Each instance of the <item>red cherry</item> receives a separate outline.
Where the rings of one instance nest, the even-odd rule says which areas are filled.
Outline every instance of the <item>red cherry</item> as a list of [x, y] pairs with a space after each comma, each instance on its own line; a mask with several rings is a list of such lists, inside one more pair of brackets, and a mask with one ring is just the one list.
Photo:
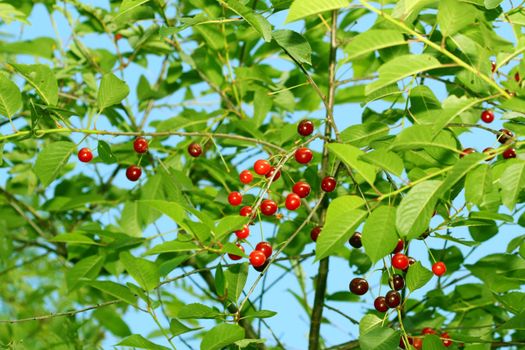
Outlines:
[[490, 147], [488, 147], [483, 150], [483, 153], [487, 155], [492, 155], [492, 157], [486, 159], [486, 161], [489, 161], [494, 159], [496, 155], [495, 156], [494, 148]]
[[297, 194], [293, 193], [290, 193], [286, 198], [285, 205], [288, 210], [295, 210], [300, 207], [301, 203], [301, 199]]
[[351, 246], [355, 248], [361, 248], [362, 246], [362, 236], [360, 232], [354, 232], [354, 233], [349, 239], [349, 241], [348, 241]]
[[301, 120], [298, 124], [297, 130], [300, 135], [303, 136], [308, 136], [312, 134], [314, 130], [314, 126], [312, 122], [309, 120], [304, 119], [306, 120]]
[[405, 272], [407, 272], [409, 267], [415, 263], [417, 261], [412, 257], [410, 257], [408, 258], [409, 262], [409, 266], [405, 269], [402, 270]]
[[386, 302], [385, 297], [381, 296], [378, 296], [374, 301], [374, 308], [379, 312], [383, 313], [387, 311], [388, 311], [388, 307], [386, 304]]
[[502, 154], [503, 158], [506, 159], [516, 158], [516, 152], [514, 148], [507, 148]]
[[[232, 260], [237, 261], [235, 260], [239, 260], [243, 257], [234, 254], [228, 253], [228, 257]], [[240, 243], [236, 243], [236, 245], [244, 254], [245, 250], [241, 244]]]
[[[267, 179], [271, 179], [272, 178], [275, 171], [275, 167], [272, 166], [268, 172], [267, 172], [265, 176]], [[280, 170], [279, 172], [278, 170], [272, 182], [278, 180], [280, 178], [281, 174]]]
[[496, 62], [492, 61], [491, 62], [491, 72], [494, 73], [496, 69]]
[[235, 233], [238, 239], [245, 239], [249, 236], [250, 232], [248, 225], [244, 225], [244, 227], [240, 230], [235, 231]]
[[443, 333], [442, 333], [440, 337], [442, 338], [442, 342], [445, 347], [449, 347], [451, 346], [453, 342], [450, 339], [449, 333], [445, 332]]
[[514, 136], [514, 135], [510, 130], [506, 129], [500, 129], [497, 138], [498, 142], [499, 142], [502, 144], [504, 144], [510, 141], [511, 141]]
[[361, 278], [355, 278], [353, 279], [352, 279], [349, 285], [349, 288], [352, 293], [358, 295], [362, 295], [366, 294], [369, 288], [369, 284], [368, 283], [365, 279]]
[[398, 269], [402, 270], [408, 267], [409, 265], [409, 260], [407, 256], [401, 253], [396, 253], [392, 258], [392, 262], [391, 262], [393, 267]]
[[488, 123], [490, 123], [494, 121], [494, 114], [492, 110], [484, 110], [481, 114], [481, 118], [483, 122]]
[[139, 138], [136, 138], [133, 144], [135, 152], [140, 153], [138, 154], [146, 153], [148, 150], [149, 145], [146, 139], [142, 137], [137, 137]]
[[422, 333], [424, 335], [431, 335], [436, 334], [436, 331], [432, 328], [428, 327], [424, 327], [426, 328], [423, 328]]
[[264, 215], [269, 216], [274, 215], [276, 212], [278, 207], [276, 202], [272, 200], [268, 199], [262, 201], [260, 206], [261, 210], [261, 211]]
[[271, 170], [271, 166], [269, 162], [266, 160], [258, 159], [254, 164], [254, 170], [256, 174], [261, 175], [265, 175]]
[[412, 346], [417, 350], [421, 350], [423, 346], [423, 342], [422, 338], [412, 337]]
[[256, 246], [256, 250], [263, 252], [268, 259], [272, 254], [272, 247], [270, 243], [266, 242], [262, 241], [264, 242], [259, 242]]
[[255, 267], [259, 267], [263, 265], [266, 261], [267, 257], [266, 256], [263, 252], [258, 250], [255, 250], [251, 252], [249, 257], [251, 265]]
[[242, 184], [248, 184], [252, 182], [253, 178], [253, 174], [248, 170], [244, 170], [240, 173], [239, 178]]
[[400, 239], [399, 238], [397, 244], [392, 253], [392, 254], [396, 254], [400, 252], [404, 249], [404, 240]]
[[128, 167], [126, 171], [126, 177], [131, 181], [137, 181], [140, 177], [142, 173], [142, 171], [140, 167], [133, 165], [129, 167]]
[[461, 151], [460, 156], [460, 158], [462, 158], [468, 155], [469, 154], [474, 153], [477, 151], [473, 148], [468, 147], [470, 148], [465, 148], [465, 149]]
[[313, 158], [313, 154], [311, 150], [305, 147], [301, 147], [303, 148], [298, 148], [295, 153], [295, 157], [296, 161], [302, 164], [306, 164], [310, 162]]
[[322, 190], [326, 192], [330, 192], [334, 191], [336, 186], [337, 182], [335, 178], [330, 176], [328, 176], [322, 179], [321, 186]]
[[399, 290], [403, 289], [405, 285], [405, 281], [403, 277], [402, 276], [398, 274], [394, 274], [389, 282], [391, 288], [395, 290]]
[[437, 276], [441, 276], [445, 274], [446, 272], [446, 265], [442, 262], [441, 261], [433, 264], [432, 269], [433, 273]]
[[202, 153], [202, 148], [199, 144], [195, 143], [191, 143], [188, 147], [188, 153], [193, 157], [199, 157]]
[[117, 41], [118, 41], [122, 39], [123, 37], [123, 35], [119, 33], [117, 33], [114, 38], [116, 42]]
[[233, 206], [237, 206], [241, 204], [242, 202], [242, 194], [238, 192], [231, 192], [228, 196], [228, 200], [231, 205]]
[[516, 72], [514, 76], [515, 81], [518, 82], [520, 81], [520, 73], [518, 72]]
[[246, 217], [251, 215], [252, 213], [252, 207], [250, 206], [245, 206], [240, 209], [240, 213], [239, 214]]
[[305, 182], [301, 181], [295, 183], [292, 189], [292, 191], [296, 194], [301, 198], [305, 198], [306, 197], [310, 194], [311, 190], [311, 188], [309, 184]]
[[317, 241], [318, 237], [321, 232], [321, 227], [319, 226], [317, 226], [313, 228], [310, 233], [311, 238], [314, 242]]
[[87, 148], [83, 148], [79, 150], [78, 155], [78, 159], [82, 162], [86, 163], [91, 161], [93, 159], [93, 155], [91, 149]]
[[386, 303], [389, 308], [394, 308], [398, 307], [401, 303], [401, 297], [399, 293], [397, 291], [391, 290], [386, 294], [385, 299]]

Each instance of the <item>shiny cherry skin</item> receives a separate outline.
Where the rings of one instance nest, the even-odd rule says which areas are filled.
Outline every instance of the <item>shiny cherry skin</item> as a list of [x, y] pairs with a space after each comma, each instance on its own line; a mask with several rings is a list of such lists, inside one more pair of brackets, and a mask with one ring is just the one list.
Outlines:
[[142, 171], [140, 167], [133, 165], [129, 167], [128, 167], [126, 171], [126, 177], [131, 181], [137, 181], [140, 177], [142, 173]]
[[398, 274], [394, 274], [391, 279], [390, 282], [390, 284], [391, 288], [397, 291], [403, 289], [405, 285], [405, 281], [403, 277], [402, 276]]
[[93, 158], [93, 154], [90, 148], [83, 148], [79, 150], [78, 155], [78, 159], [82, 162], [86, 163], [90, 162]]
[[396, 253], [392, 258], [392, 265], [394, 268], [402, 270], [408, 267], [409, 265], [409, 260], [407, 256], [401, 253]]
[[445, 263], [444, 263], [440, 261], [433, 264], [432, 269], [433, 273], [437, 276], [441, 276], [445, 274], [447, 270], [446, 267]]
[[497, 68], [496, 62], [492, 61], [491, 62], [491, 71], [493, 74], [496, 70], [496, 66]]
[[490, 147], [488, 147], [483, 150], [483, 153], [491, 157], [486, 159], [486, 161], [490, 161], [494, 159], [496, 155], [495, 156], [495, 152], [494, 148]]
[[442, 337], [442, 342], [445, 347], [450, 347], [452, 344], [453, 343], [451, 339], [450, 341], [450, 337], [448, 333], [446, 332], [445, 332], [440, 335], [441, 339]]
[[202, 153], [202, 147], [197, 143], [192, 143], [189, 145], [187, 150], [190, 155], [191, 156], [195, 158], [199, 157]]
[[254, 164], [254, 170], [256, 174], [261, 175], [265, 175], [271, 170], [271, 166], [269, 162], [268, 161], [263, 159], [258, 159]]
[[228, 194], [228, 202], [233, 206], [237, 206], [241, 204], [242, 202], [242, 198], [243, 198], [241, 193], [235, 191]]
[[271, 243], [267, 242], [262, 241], [264, 242], [259, 242], [256, 246], [256, 250], [263, 252], [268, 259], [272, 254], [273, 250], [272, 249]]
[[349, 242], [349, 243], [352, 247], [357, 248], [361, 248], [362, 246], [362, 240], [361, 242], [362, 235], [360, 232], [356, 232], [350, 237]]
[[502, 144], [504, 144], [510, 141], [514, 136], [513, 132], [507, 129], [500, 129], [497, 138], [498, 142], [499, 142]]
[[306, 164], [310, 162], [312, 160], [313, 156], [313, 152], [309, 149], [305, 147], [301, 147], [303, 148], [298, 148], [295, 152], [295, 158], [298, 163], [302, 164]]
[[369, 288], [369, 284], [368, 283], [365, 279], [361, 278], [355, 278], [353, 279], [352, 279], [349, 285], [349, 288], [352, 293], [358, 295], [362, 295], [366, 294]]
[[412, 337], [412, 346], [417, 350], [422, 350], [423, 344], [423, 339], [421, 338], [416, 337]]
[[[238, 255], [228, 253], [228, 257], [232, 260], [236, 261], [241, 259], [243, 257]], [[236, 243], [236, 245], [244, 254], [245, 250], [244, 248], [240, 243]]]
[[139, 138], [136, 138], [133, 144], [134, 149], [136, 153], [142, 154], [147, 152], [149, 147], [148, 142], [145, 138], [141, 137], [137, 137]]
[[272, 166], [268, 172], [267, 172], [265, 176], [267, 179], [271, 179], [273, 176], [273, 181], [271, 182], [278, 180], [281, 176], [281, 172], [279, 171], [278, 170], [275, 176], [273, 175], [275, 171], [275, 167]]
[[260, 272], [264, 271], [266, 267], [267, 267], [269, 263], [269, 259], [267, 259], [263, 265], [256, 267], [254, 265], [254, 269], [259, 272]]
[[258, 250], [255, 250], [250, 253], [249, 257], [251, 265], [255, 267], [259, 267], [265, 264], [265, 263], [267, 259], [266, 255], [262, 252]]
[[378, 296], [374, 301], [374, 308], [379, 312], [383, 313], [387, 311], [388, 311], [388, 306], [386, 305], [386, 301], [385, 297], [381, 296]]
[[310, 236], [313, 242], [317, 241], [318, 237], [321, 232], [321, 227], [319, 226], [317, 226], [313, 228], [310, 233]]
[[291, 194], [288, 194], [285, 201], [285, 205], [287, 209], [292, 211], [298, 209], [301, 205], [301, 199], [298, 195], [294, 193], [289, 193]]
[[475, 153], [477, 151], [473, 148], [469, 147], [470, 148], [466, 148], [462, 150], [460, 154], [460, 158], [462, 158], [468, 155], [469, 154]]
[[321, 184], [321, 189], [325, 192], [331, 192], [335, 190], [337, 182], [335, 178], [330, 176], [326, 176], [328, 177], [323, 178]]
[[503, 158], [505, 159], [509, 159], [516, 158], [516, 150], [513, 148], [507, 148], [502, 154]]
[[253, 180], [253, 175], [250, 170], [243, 170], [240, 174], [239, 176], [240, 182], [244, 184], [248, 184], [252, 182]]
[[260, 207], [262, 215], [263, 214], [267, 216], [271, 216], [275, 214], [278, 208], [277, 203], [274, 201], [270, 199], [267, 199], [262, 201]]
[[235, 233], [238, 239], [245, 239], [249, 236], [250, 232], [248, 225], [244, 225], [244, 227], [240, 230], [235, 231]]
[[401, 252], [404, 248], [404, 240], [400, 239], [399, 238], [397, 244], [392, 253], [392, 254], [396, 254]]
[[398, 307], [401, 303], [401, 297], [399, 293], [396, 291], [392, 290], [388, 292], [385, 297], [386, 303], [389, 308], [394, 308]]
[[491, 110], [484, 110], [481, 115], [481, 120], [486, 123], [490, 123], [494, 121], [494, 112]]
[[251, 215], [252, 213], [252, 207], [250, 206], [244, 206], [240, 209], [240, 213], [239, 214], [246, 217]]
[[311, 190], [311, 188], [309, 184], [303, 181], [298, 181], [300, 182], [295, 183], [292, 189], [293, 193], [297, 194], [300, 198], [305, 198], [310, 194]]
[[402, 270], [405, 272], [407, 272], [410, 266], [414, 264], [416, 261], [413, 257], [409, 257], [408, 259], [409, 263], [409, 266], [405, 269]]
[[425, 335], [433, 335], [437, 333], [434, 329], [429, 327], [425, 327], [424, 329], [423, 327], [422, 334]]
[[312, 134], [314, 130], [314, 123], [309, 120], [303, 119], [305, 120], [301, 120], [298, 124], [297, 130], [300, 135], [303, 136], [308, 136]]

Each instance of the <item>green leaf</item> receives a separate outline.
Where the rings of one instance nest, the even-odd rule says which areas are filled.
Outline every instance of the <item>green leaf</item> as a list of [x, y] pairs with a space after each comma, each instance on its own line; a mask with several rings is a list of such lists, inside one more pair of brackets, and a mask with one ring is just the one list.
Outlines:
[[379, 167], [396, 175], [400, 177], [404, 169], [403, 159], [395, 153], [391, 152], [382, 149], [380, 150], [375, 150], [361, 155], [358, 159], [362, 160]]
[[129, 93], [129, 88], [125, 82], [121, 80], [112, 73], [107, 73], [102, 77], [99, 88], [97, 98], [99, 112], [110, 106], [120, 103], [123, 99], [127, 97]]
[[101, 291], [127, 303], [131, 305], [136, 305], [137, 301], [137, 297], [131, 292], [129, 288], [117, 283], [109, 281], [90, 281], [85, 283], [86, 284]]
[[74, 143], [67, 141], [57, 141], [47, 145], [42, 151], [38, 153], [37, 159], [34, 167], [34, 171], [41, 181], [43, 186], [47, 187], [53, 182], [60, 172], [65, 166], [72, 153], [76, 150], [76, 146]]
[[442, 34], [446, 37], [454, 34], [475, 22], [477, 12], [475, 7], [469, 4], [455, 0], [440, 0], [438, 10], [437, 21], [440, 27]]
[[345, 53], [347, 54], [346, 61], [359, 58], [377, 50], [399, 45], [408, 44], [402, 33], [396, 30], [371, 29], [355, 36], [344, 49]]
[[79, 233], [76, 233], [72, 232], [74, 233], [69, 233], [61, 234], [56, 236], [51, 239], [52, 242], [58, 242], [67, 243], [72, 245], [83, 244], [91, 245], [95, 245], [99, 244], [89, 237]]
[[0, 74], [0, 115], [6, 116], [7, 118], [11, 119], [14, 115], [22, 106], [22, 96], [19, 89], [16, 84], [12, 82], [9, 78], [2, 74]]
[[106, 142], [102, 140], [98, 140], [98, 155], [102, 160], [104, 163], [108, 164], [112, 164], [117, 162], [117, 160], [111, 149], [111, 146]]
[[525, 312], [521, 312], [521, 313], [513, 317], [497, 328], [502, 329], [521, 330], [525, 330]]
[[493, 9], [498, 7], [503, 1], [504, 0], [484, 0], [485, 7], [488, 9]]
[[252, 344], [264, 344], [266, 340], [267, 339], [243, 339], [235, 342], [234, 343], [235, 345], [242, 349], [250, 346], [250, 350], [251, 349], [254, 347], [251, 347]]
[[55, 76], [50, 67], [40, 64], [31, 65], [19, 64], [11, 64], [26, 80], [36, 91], [42, 99], [47, 105], [56, 105], [58, 101], [58, 84]]
[[[378, 122], [371, 122], [369, 123], [359, 124], [353, 125], [349, 127], [342, 131], [340, 135], [343, 142], [348, 143], [356, 147], [364, 147], [369, 146], [372, 141], [388, 135], [390, 129], [388, 125], [384, 123]], [[343, 102], [348, 103], [348, 100]]]
[[320, 260], [328, 256], [338, 250], [348, 239], [352, 235], [355, 228], [365, 219], [367, 212], [363, 210], [357, 209], [363, 205], [362, 199], [355, 196], [343, 196], [337, 198], [331, 202], [328, 208], [325, 224], [318, 238], [316, 245], [316, 260]]
[[160, 281], [160, 276], [159, 269], [156, 264], [152, 262], [145, 259], [133, 257], [129, 252], [122, 252], [119, 256], [122, 263], [127, 271], [138, 283], [141, 287], [148, 291], [152, 290], [159, 285]]
[[228, 298], [236, 303], [243, 290], [247, 280], [248, 274], [248, 266], [247, 262], [242, 264], [236, 264], [229, 266], [227, 270], [225, 271], [225, 275], [228, 293]]
[[181, 319], [211, 319], [216, 318], [222, 316], [222, 315], [218, 310], [199, 303], [190, 303], [192, 304], [187, 304], [182, 307], [179, 311], [177, 317]]
[[396, 210], [394, 207], [386, 206], [381, 206], [372, 212], [365, 222], [362, 235], [362, 243], [366, 253], [374, 263], [393, 251], [399, 239], [395, 226], [396, 220]]
[[501, 191], [501, 195], [502, 201], [505, 206], [511, 210], [513, 210], [517, 201], [518, 197], [520, 193], [525, 187], [525, 161], [519, 161], [516, 163], [512, 164], [505, 169], [500, 178]]
[[273, 38], [277, 43], [280, 47], [287, 51], [295, 60], [302, 64], [307, 64], [311, 65], [311, 54], [312, 50], [307, 40], [300, 34], [296, 32], [289, 30], [277, 30], [273, 32]]
[[212, 329], [204, 334], [200, 347], [200, 350], [218, 350], [237, 341], [244, 339], [245, 335], [245, 329], [237, 325], [233, 324], [222, 323]]
[[68, 269], [65, 276], [66, 278], [66, 283], [70, 292], [76, 288], [80, 284], [80, 280], [84, 278], [93, 279], [97, 277], [103, 265], [105, 259], [104, 256], [99, 256], [93, 255], [81, 260], [75, 264], [72, 268]]
[[367, 314], [360, 320], [359, 325], [359, 335], [363, 335], [373, 329], [381, 326], [382, 322], [383, 322], [382, 319], [373, 314]]
[[435, 209], [435, 206], [438, 199], [439, 191], [442, 182], [437, 180], [432, 180], [420, 183], [413, 187], [402, 200], [397, 210], [396, 223], [397, 230], [401, 236], [405, 236], [409, 240], [417, 237], [423, 233], [428, 227], [431, 218]]
[[390, 350], [395, 349], [398, 347], [400, 339], [400, 333], [393, 330], [394, 329], [383, 327], [374, 328], [368, 332], [359, 336], [359, 342], [361, 350]]
[[225, 295], [226, 286], [226, 282], [223, 269], [222, 270], [222, 265], [219, 263], [216, 268], [215, 277], [215, 283], [216, 291], [217, 295], [221, 297]]
[[286, 23], [288, 23], [313, 15], [332, 10], [343, 8], [349, 6], [349, 0], [295, 0], [290, 7], [288, 15], [286, 19]]
[[169, 241], [157, 245], [150, 249], [144, 254], [149, 255], [155, 255], [165, 253], [181, 252], [188, 251], [192, 251], [200, 248], [193, 242]]
[[176, 319], [171, 319], [170, 323], [170, 327], [171, 335], [175, 337], [182, 334], [201, 329], [201, 327], [193, 328], [188, 327], [178, 320]]
[[169, 350], [169, 348], [154, 343], [148, 340], [142, 336], [137, 334], [133, 334], [133, 335], [127, 337], [117, 344], [115, 345], [120, 346], [124, 346], [138, 348], [142, 349], [161, 350]]
[[486, 155], [479, 153], [472, 153], [460, 159], [453, 167], [449, 172], [447, 176], [443, 182], [439, 191], [444, 192], [449, 190], [464, 177], [476, 168], [480, 163], [484, 161]]
[[439, 132], [456, 118], [476, 105], [483, 101], [480, 99], [458, 99], [456, 103], [452, 106], [441, 109], [437, 112], [439, 113], [437, 118], [432, 118], [432, 135], [434, 136], [439, 133]]
[[467, 174], [465, 182], [465, 197], [466, 201], [479, 205], [482, 203], [485, 194], [491, 192], [493, 184], [491, 168], [488, 164], [482, 164]]
[[430, 127], [423, 125], [413, 125], [403, 130], [397, 135], [395, 141], [391, 144], [391, 149], [396, 150], [400, 150], [421, 149], [429, 147], [434, 147], [441, 148], [452, 151], [457, 151], [455, 145], [451, 144], [449, 138], [443, 137], [447, 133], [441, 132], [434, 136]]
[[244, 315], [243, 316], [243, 317], [248, 318], [270, 318], [278, 314], [276, 312], [269, 310], [258, 310], [256, 311], [252, 311]]
[[378, 70], [379, 75], [379, 79], [367, 85], [366, 90], [366, 94], [368, 95], [380, 89], [405, 78], [422, 72], [441, 67], [441, 63], [437, 59], [430, 55], [426, 54], [422, 54], [420, 55], [403, 55], [395, 58], [382, 65]]
[[436, 335], [425, 335], [423, 339], [423, 350], [443, 350], [448, 348], [443, 345], [443, 344], [442, 340]]
[[270, 23], [266, 18], [259, 14], [254, 12], [251, 8], [247, 7], [237, 0], [219, 0], [221, 4], [226, 6], [235, 13], [240, 16], [254, 28], [263, 38], [265, 42], [270, 42], [272, 38], [272, 32], [271, 34], [272, 27]]
[[0, 19], [7, 24], [9, 24], [14, 21], [18, 21], [26, 24], [30, 24], [27, 20], [27, 15], [23, 12], [16, 9], [16, 8], [9, 4], [5, 3], [0, 3]]
[[407, 286], [410, 291], [414, 291], [422, 287], [432, 278], [433, 274], [431, 271], [422, 266], [420, 260], [415, 263], [408, 268], [408, 272], [406, 278]]
[[121, 16], [135, 9], [149, 1], [150, 0], [123, 0], [120, 6], [118, 14], [113, 18], [116, 19]]
[[364, 152], [358, 148], [348, 144], [329, 143], [328, 148], [334, 155], [340, 159], [346, 164], [352, 168], [368, 182], [372, 187], [375, 181], [376, 175], [376, 167], [369, 164], [358, 159]]

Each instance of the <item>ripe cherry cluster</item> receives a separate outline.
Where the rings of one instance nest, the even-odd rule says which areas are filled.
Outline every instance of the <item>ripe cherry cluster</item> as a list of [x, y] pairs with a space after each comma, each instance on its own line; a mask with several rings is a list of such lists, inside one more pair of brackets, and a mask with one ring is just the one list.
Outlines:
[[[378, 296], [374, 301], [374, 307], [379, 313], [384, 313], [391, 309], [395, 309], [401, 306], [402, 300], [399, 291], [405, 287], [405, 279], [401, 273], [406, 274], [411, 266], [417, 261], [413, 258], [402, 253], [405, 246], [404, 240], [399, 239], [395, 248], [392, 252], [391, 265], [394, 269], [399, 270], [400, 273], [396, 273], [389, 277], [389, 285], [391, 289], [383, 296]], [[351, 280], [349, 286], [350, 291], [354, 294], [361, 296], [367, 293], [369, 289], [369, 285], [366, 279], [357, 277]], [[349, 238], [349, 244], [354, 248], [362, 248], [362, 233], [356, 232]], [[432, 269], [433, 273], [439, 277], [446, 273], [446, 266], [443, 262], [439, 261], [433, 264]], [[418, 342], [420, 339], [414, 337], [414, 342]], [[412, 344], [416, 349], [416, 345]]]
[[[423, 346], [423, 342], [424, 336], [429, 335], [438, 335], [438, 333], [435, 329], [428, 327], [424, 327], [421, 333], [422, 336], [416, 337], [412, 336], [408, 336], [408, 342], [411, 346], [417, 350], [422, 350]], [[450, 347], [453, 343], [448, 333], [443, 331], [439, 336], [442, 340], [442, 344], [446, 347]], [[410, 347], [405, 344], [405, 340], [401, 337], [399, 347], [405, 350]]]
[[[305, 181], [298, 181], [293, 185], [292, 190], [286, 197], [284, 203], [285, 208], [290, 211], [298, 210], [302, 203], [302, 199], [307, 198], [311, 192], [311, 185]], [[271, 245], [267, 242], [259, 242], [254, 250], [249, 255], [251, 264], [256, 270], [261, 271], [265, 268], [272, 252]], [[253, 172], [257, 175], [264, 177], [268, 181], [277, 181], [281, 176], [281, 171], [271, 164], [269, 160], [263, 159], [257, 159], [253, 166]], [[276, 201], [272, 199], [263, 199], [260, 204], [259, 209], [262, 214], [266, 216], [271, 216], [276, 215], [279, 207]], [[294, 155], [295, 160], [300, 164], [307, 164], [312, 161], [314, 154], [308, 147], [300, 147], [295, 150]], [[312, 134], [314, 130], [314, 124], [309, 120], [303, 120], [298, 123], [297, 129], [298, 134], [304, 137]], [[244, 252], [241, 241], [247, 239], [250, 234], [250, 226], [245, 224], [243, 228], [235, 232], [237, 239], [236, 245]], [[326, 192], [331, 192], [335, 190], [337, 182], [334, 177], [328, 176], [321, 180], [321, 189]], [[243, 199], [243, 194], [237, 191], [229, 192], [228, 199], [229, 204], [233, 206], [241, 206]], [[240, 172], [239, 177], [240, 182], [245, 185], [251, 184], [254, 179], [254, 175], [251, 170], [246, 169]], [[253, 211], [253, 206], [247, 205], [240, 208], [239, 214], [254, 219], [256, 214]], [[239, 255], [229, 254], [230, 259], [235, 260], [242, 259]], [[312, 238], [315, 242], [320, 231], [320, 227], [317, 227], [317, 234], [312, 234]]]
[[[503, 159], [507, 159], [516, 158], [517, 154], [515, 149], [510, 145], [514, 139], [514, 134], [510, 130], [506, 129], [500, 129], [497, 135], [497, 141], [503, 145], [509, 144], [509, 146], [502, 154]], [[486, 123], [491, 123], [495, 120], [494, 112], [489, 109], [482, 111], [481, 116], [481, 120]], [[486, 147], [482, 152], [487, 155], [493, 155], [485, 160], [490, 161], [494, 159], [496, 155], [494, 148], [490, 147]], [[461, 150], [460, 157], [462, 158], [467, 155], [476, 152], [475, 148], [469, 147]]]

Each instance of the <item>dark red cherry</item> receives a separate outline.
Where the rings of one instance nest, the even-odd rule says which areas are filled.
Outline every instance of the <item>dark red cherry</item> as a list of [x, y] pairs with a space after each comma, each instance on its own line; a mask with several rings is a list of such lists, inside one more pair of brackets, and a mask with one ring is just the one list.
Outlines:
[[369, 287], [368, 283], [365, 279], [361, 278], [356, 278], [352, 279], [349, 285], [349, 288], [352, 293], [358, 295], [363, 295], [367, 292]]
[[503, 158], [506, 159], [516, 158], [516, 152], [514, 148], [507, 148], [502, 154]]
[[312, 134], [314, 130], [314, 126], [312, 122], [309, 120], [304, 119], [306, 120], [301, 120], [298, 124], [297, 130], [300, 135], [303, 136], [308, 136]]
[[387, 306], [390, 308], [395, 308], [399, 306], [401, 302], [401, 297], [399, 293], [396, 291], [392, 290], [388, 292], [385, 297]]
[[506, 129], [500, 129], [497, 138], [498, 142], [499, 142], [502, 144], [504, 144], [510, 141], [511, 141], [514, 136], [514, 135], [510, 130]]
[[148, 150], [149, 145], [146, 139], [142, 137], [137, 137], [139, 138], [136, 138], [133, 144], [135, 152], [140, 153], [138, 154], [146, 153]]
[[331, 192], [335, 190], [337, 182], [335, 178], [330, 176], [326, 176], [328, 177], [323, 178], [321, 183], [321, 187], [323, 191], [327, 192]]
[[310, 233], [311, 238], [314, 242], [317, 241], [318, 237], [321, 232], [321, 227], [319, 226], [317, 226], [313, 228]]
[[362, 242], [361, 240], [362, 236], [360, 232], [356, 232], [350, 237], [349, 242], [349, 243], [352, 247], [357, 248], [361, 248], [362, 246]]
[[386, 301], [385, 297], [381, 296], [378, 296], [374, 301], [374, 308], [379, 312], [383, 313], [387, 311], [388, 311], [388, 306], [386, 305]]
[[126, 171], [126, 177], [131, 181], [137, 181], [140, 177], [142, 173], [142, 171], [140, 167], [133, 165], [129, 167], [128, 167]]
[[199, 157], [202, 153], [202, 147], [197, 143], [191, 143], [188, 147], [188, 153], [193, 157]]
[[462, 150], [460, 154], [460, 158], [462, 158], [469, 154], [474, 153], [477, 151], [473, 148], [469, 148], [471, 147], [467, 148], [466, 148]]
[[398, 274], [394, 274], [391, 279], [390, 282], [390, 287], [395, 290], [400, 290], [404, 288], [405, 284], [404, 278], [402, 276]]
[[[234, 254], [228, 253], [228, 257], [232, 260], [237, 261], [235, 260], [239, 260], [243, 257]], [[243, 247], [240, 243], [236, 243], [236, 246], [244, 253], [245, 251]]]

